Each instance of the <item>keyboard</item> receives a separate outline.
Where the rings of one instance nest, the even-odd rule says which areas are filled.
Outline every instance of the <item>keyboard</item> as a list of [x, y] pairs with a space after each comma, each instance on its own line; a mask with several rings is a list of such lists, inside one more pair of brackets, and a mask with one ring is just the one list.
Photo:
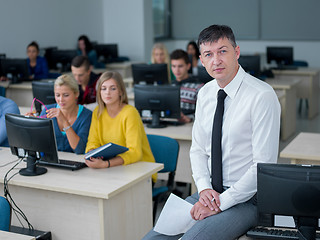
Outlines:
[[272, 68], [272, 69], [277, 70], [296, 70], [299, 68], [297, 66], [291, 65], [283, 65], [281, 66], [280, 66]]
[[80, 162], [76, 161], [68, 160], [59, 159], [59, 162], [57, 163], [51, 162], [39, 161], [39, 165], [47, 166], [51, 166], [55, 167], [68, 169], [72, 170], [72, 171], [81, 169], [87, 167], [87, 166], [84, 162]]
[[[300, 235], [296, 229], [290, 229], [272, 228], [260, 227], [256, 227], [250, 230], [245, 234], [249, 237], [255, 239], [272, 239], [291, 240], [299, 240], [299, 235]], [[320, 234], [318, 231], [316, 234], [316, 240], [320, 240]]]

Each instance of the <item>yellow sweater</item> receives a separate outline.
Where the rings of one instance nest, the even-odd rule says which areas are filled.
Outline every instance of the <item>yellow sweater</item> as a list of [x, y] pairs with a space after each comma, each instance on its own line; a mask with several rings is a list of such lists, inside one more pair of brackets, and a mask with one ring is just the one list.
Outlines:
[[[124, 161], [124, 165], [130, 164], [138, 161], [155, 162], [140, 116], [137, 110], [132, 105], [126, 105], [114, 119], [110, 117], [106, 108], [98, 119], [97, 114], [98, 107], [93, 111], [91, 124], [86, 148], [86, 152], [91, 149], [94, 149], [110, 142], [127, 147], [129, 150], [119, 155]], [[152, 177], [154, 183], [156, 180], [156, 173]]]

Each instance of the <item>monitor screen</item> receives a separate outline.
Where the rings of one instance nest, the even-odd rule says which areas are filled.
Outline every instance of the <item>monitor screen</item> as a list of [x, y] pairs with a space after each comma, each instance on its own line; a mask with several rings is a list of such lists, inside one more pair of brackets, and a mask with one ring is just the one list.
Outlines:
[[241, 55], [238, 61], [239, 61], [239, 63], [244, 70], [253, 76], [258, 77], [260, 76], [260, 56], [258, 55]]
[[118, 45], [116, 44], [95, 44], [94, 47], [95, 51], [96, 49], [97, 56], [100, 62], [101, 61], [107, 63], [115, 61], [118, 57]]
[[179, 119], [181, 115], [180, 104], [180, 86], [162, 85], [142, 85], [138, 84], [134, 86], [134, 96], [135, 106], [142, 115], [145, 110], [151, 111], [152, 123], [146, 126], [153, 128], [158, 128], [165, 127], [165, 124], [160, 123], [160, 118], [164, 118]]
[[27, 61], [26, 59], [15, 59], [3, 58], [5, 59], [1, 59], [1, 69], [2, 75], [7, 77], [10, 79], [12, 83], [18, 83], [27, 80], [29, 80], [29, 73]]
[[[54, 88], [54, 80], [43, 80], [39, 81], [33, 81], [32, 83], [32, 87], [33, 97], [36, 98], [45, 104], [51, 104], [56, 103], [55, 99]], [[41, 111], [41, 105], [39, 102], [35, 101], [35, 106], [38, 113], [42, 112]]]
[[58, 47], [46, 47], [48, 48], [44, 48], [44, 57], [46, 58], [48, 65], [49, 69], [55, 69], [57, 68], [56, 63], [51, 60], [51, 56], [53, 51], [58, 50]]
[[164, 84], [168, 84], [169, 82], [168, 77], [168, 73], [167, 64], [132, 64], [132, 72], [134, 83], [135, 84], [160, 84], [158, 85]]
[[303, 233], [306, 228], [311, 229], [315, 233], [316, 229], [319, 229], [318, 222], [320, 215], [320, 166], [286, 164], [274, 164], [258, 163], [257, 168], [257, 189], [258, 209], [259, 213], [276, 215], [293, 216], [295, 219], [298, 230]]
[[197, 77], [201, 83], [206, 83], [212, 80], [213, 78], [210, 76], [205, 68], [206, 67], [200, 66], [198, 66], [198, 75]]
[[267, 63], [269, 63], [269, 65], [272, 61], [276, 62], [279, 67], [283, 65], [293, 65], [293, 47], [267, 47]]
[[57, 69], [61, 71], [59, 72], [67, 72], [71, 71], [71, 62], [74, 57], [77, 56], [77, 51], [75, 50], [60, 50], [56, 49], [56, 50], [53, 49], [48, 57], [48, 61], [53, 68], [53, 69]]
[[57, 153], [57, 149], [52, 119], [29, 117], [21, 115], [13, 114], [6, 114], [5, 117], [8, 141], [11, 149], [12, 154], [21, 157], [27, 157], [27, 167], [19, 171], [20, 175], [32, 176], [39, 175], [45, 173], [47, 169], [37, 166], [37, 160], [42, 159], [49, 162], [56, 161], [58, 158]]

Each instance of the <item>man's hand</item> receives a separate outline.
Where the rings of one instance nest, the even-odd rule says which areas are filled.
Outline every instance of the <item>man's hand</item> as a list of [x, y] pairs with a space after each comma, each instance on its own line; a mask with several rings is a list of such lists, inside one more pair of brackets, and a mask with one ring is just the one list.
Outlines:
[[190, 212], [191, 215], [194, 220], [202, 220], [210, 216], [220, 213], [221, 211], [219, 208], [218, 211], [213, 211], [207, 207], [203, 206], [203, 204], [198, 201], [192, 208]]
[[206, 189], [202, 191], [201, 191], [199, 195], [199, 201], [204, 207], [208, 207], [212, 212], [213, 210], [217, 212], [219, 210], [220, 204], [219, 193], [212, 189]]

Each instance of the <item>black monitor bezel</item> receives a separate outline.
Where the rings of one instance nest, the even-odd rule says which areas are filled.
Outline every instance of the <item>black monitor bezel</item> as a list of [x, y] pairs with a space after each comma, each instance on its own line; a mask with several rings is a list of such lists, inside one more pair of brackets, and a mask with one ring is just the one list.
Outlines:
[[[9, 75], [7, 74], [12, 74], [12, 79], [10, 79], [12, 84], [18, 83], [29, 80], [29, 71], [27, 59], [17, 58], [4, 58], [2, 59], [1, 60], [1, 74], [5, 76]], [[13, 72], [11, 71], [13, 71], [12, 67], [13, 68], [18, 69]], [[17, 71], [18, 73], [18, 74], [16, 73]]]
[[296, 224], [296, 228], [305, 235], [313, 234], [316, 230], [320, 230], [318, 223], [320, 216], [320, 208], [319, 204], [320, 200], [320, 166], [310, 165], [292, 164], [258, 163], [257, 166], [257, 204], [259, 214], [275, 216], [275, 215], [290, 216], [294, 217]]
[[[152, 123], [147, 127], [156, 128], [165, 127], [166, 125], [160, 123], [160, 118], [165, 119], [172, 119], [176, 120], [180, 119], [181, 115], [180, 92], [180, 87], [171, 85], [144, 85], [138, 84], [134, 86], [134, 98], [135, 106], [142, 116], [142, 110], [147, 110], [151, 111], [152, 115]], [[161, 112], [165, 114], [162, 117]], [[171, 113], [168, 115], [166, 113]]]
[[12, 154], [22, 158], [27, 156], [27, 168], [23, 169], [19, 174], [27, 176], [32, 176], [39, 175], [38, 171], [42, 174], [46, 172], [42, 172], [44, 168], [37, 167], [37, 161], [41, 159], [42, 161], [49, 162], [58, 162], [58, 158], [57, 147], [53, 123], [53, 119], [31, 117], [22, 115], [16, 114], [7, 113], [5, 116], [7, 135], [10, 149]]
[[166, 63], [162, 64], [133, 64], [131, 65], [134, 84], [155, 84], [160, 85], [169, 84], [168, 68]]
[[[54, 91], [54, 80], [41, 80], [39, 81], [32, 81], [32, 87], [33, 97], [41, 101], [42, 103], [47, 104], [51, 104], [56, 103]], [[35, 106], [38, 113], [42, 112], [41, 111], [41, 104], [37, 101], [35, 101]]]
[[261, 70], [261, 60], [260, 55], [240, 55], [239, 59], [238, 60], [239, 63], [244, 70], [253, 76], [258, 77], [260, 76]]
[[271, 61], [275, 61], [277, 63], [278, 67], [289, 65], [289, 66], [293, 65], [294, 57], [293, 47], [283, 46], [280, 47], [276, 46], [268, 46], [266, 49], [267, 59], [267, 63], [269, 64], [273, 62]]

